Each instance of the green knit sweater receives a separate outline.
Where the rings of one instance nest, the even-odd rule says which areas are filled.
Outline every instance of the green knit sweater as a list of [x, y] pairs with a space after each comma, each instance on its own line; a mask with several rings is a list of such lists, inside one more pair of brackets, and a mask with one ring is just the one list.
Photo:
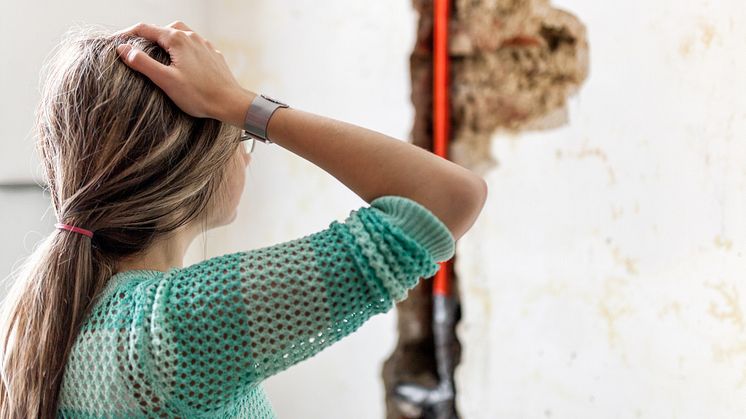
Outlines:
[[92, 312], [85, 320], [67, 362], [60, 395], [58, 418], [275, 418], [275, 414], [261, 384], [263, 380], [309, 358], [353, 332], [374, 315], [387, 312], [423, 278], [429, 278], [439, 270], [439, 262], [451, 259], [455, 250], [455, 239], [440, 219], [419, 203], [401, 196], [387, 195], [373, 200], [370, 206], [352, 210], [343, 223], [333, 221], [326, 229], [293, 240], [258, 249], [217, 256], [183, 268], [171, 268], [166, 272], [151, 270], [132, 270], [116, 273], [96, 300]]

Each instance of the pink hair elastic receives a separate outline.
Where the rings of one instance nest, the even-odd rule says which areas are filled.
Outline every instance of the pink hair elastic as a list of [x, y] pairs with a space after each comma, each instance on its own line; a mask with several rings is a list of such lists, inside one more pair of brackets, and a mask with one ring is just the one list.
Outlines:
[[55, 226], [56, 228], [63, 229], [85, 235], [92, 239], [93, 236], [93, 232], [89, 230], [66, 224], [60, 223], [56, 223]]

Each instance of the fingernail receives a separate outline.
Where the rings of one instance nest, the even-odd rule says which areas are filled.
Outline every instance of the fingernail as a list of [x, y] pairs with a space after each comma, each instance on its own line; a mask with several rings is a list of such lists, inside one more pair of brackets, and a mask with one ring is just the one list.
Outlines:
[[120, 55], [126, 56], [129, 51], [131, 48], [131, 46], [127, 44], [123, 44], [116, 47], [117, 51]]

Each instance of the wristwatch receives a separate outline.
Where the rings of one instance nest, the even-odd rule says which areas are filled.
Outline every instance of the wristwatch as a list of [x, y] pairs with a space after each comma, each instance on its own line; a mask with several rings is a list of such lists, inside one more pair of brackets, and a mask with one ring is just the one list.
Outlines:
[[267, 144], [273, 143], [267, 136], [267, 128], [270, 118], [276, 109], [283, 107], [288, 109], [289, 105], [261, 93], [254, 98], [246, 114], [243, 128], [246, 133], [252, 137]]

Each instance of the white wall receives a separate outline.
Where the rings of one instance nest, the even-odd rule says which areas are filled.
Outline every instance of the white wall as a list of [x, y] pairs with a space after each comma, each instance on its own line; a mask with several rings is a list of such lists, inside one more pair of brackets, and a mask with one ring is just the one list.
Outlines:
[[589, 0], [562, 0], [556, 4], [576, 14], [589, 28], [591, 76], [570, 107], [570, 125], [560, 130], [516, 136], [496, 135], [492, 150], [502, 165], [487, 175], [490, 195], [482, 216], [458, 248], [457, 269], [463, 281], [464, 307], [459, 333], [464, 349], [464, 361], [457, 372], [458, 402], [466, 418], [733, 418], [746, 416], [746, 333], [743, 314], [746, 236], [746, 10], [742, 1], [652, 1], [601, 2]]

